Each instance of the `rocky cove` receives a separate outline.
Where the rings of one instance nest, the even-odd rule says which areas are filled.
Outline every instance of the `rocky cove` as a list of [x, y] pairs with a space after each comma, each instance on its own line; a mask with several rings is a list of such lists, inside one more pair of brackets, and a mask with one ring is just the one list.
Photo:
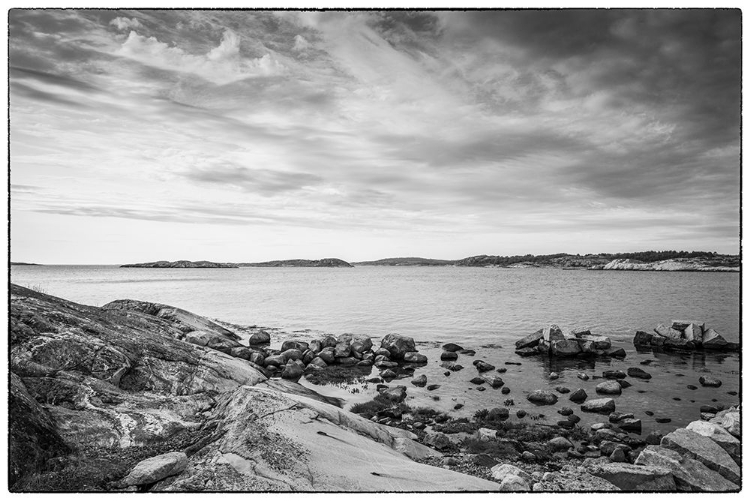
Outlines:
[[[605, 348], [594, 357], [520, 356], [511, 345], [462, 346], [441, 342], [419, 343], [405, 336], [389, 335], [378, 341], [362, 335], [319, 336], [315, 333], [290, 333], [213, 321], [167, 305], [124, 300], [97, 307], [84, 306], [12, 285], [10, 320], [11, 377], [10, 490], [128, 490], [253, 491], [298, 490], [378, 491], [601, 490], [732, 490], [738, 489], [739, 373], [728, 377], [714, 369], [737, 354], [706, 351], [667, 352], [657, 346], [640, 347], [636, 356]], [[537, 341], [553, 342], [561, 329], [548, 326]], [[587, 398], [578, 402], [571, 398], [582, 390]], [[340, 457], [347, 457], [347, 469], [340, 468]], [[665, 391], [674, 394], [670, 402], [663, 398]]]

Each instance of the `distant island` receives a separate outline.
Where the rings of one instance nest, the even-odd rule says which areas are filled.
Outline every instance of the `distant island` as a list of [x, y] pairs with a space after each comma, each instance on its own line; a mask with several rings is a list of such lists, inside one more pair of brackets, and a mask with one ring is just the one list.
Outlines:
[[345, 267], [353, 267], [352, 264], [337, 258], [325, 258], [318, 260], [310, 260], [300, 259], [282, 260], [254, 263], [238, 263], [238, 267]]
[[194, 261], [181, 260], [177, 261], [162, 261], [143, 263], [129, 264], [121, 265], [120, 268], [238, 268], [237, 264], [229, 263], [219, 263], [207, 261]]

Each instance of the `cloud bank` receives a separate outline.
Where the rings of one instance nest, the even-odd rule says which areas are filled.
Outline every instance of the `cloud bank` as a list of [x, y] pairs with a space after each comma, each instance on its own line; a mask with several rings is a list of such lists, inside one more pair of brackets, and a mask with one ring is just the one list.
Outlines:
[[[12, 184], [22, 187], [11, 191], [14, 226], [14, 247], [45, 262], [39, 242], [26, 236], [65, 222], [72, 236], [56, 250], [75, 259], [75, 235], [99, 231], [107, 224], [148, 232], [168, 254], [187, 245], [201, 247], [201, 231], [226, 242], [221, 255], [206, 258], [243, 261], [301, 255], [335, 255], [354, 260], [402, 254], [456, 258], [483, 253], [609, 252], [652, 249], [738, 251], [740, 152], [740, 10], [613, 10], [356, 12], [12, 10], [9, 17]], [[98, 252], [128, 255], [128, 246], [111, 244]], [[254, 245], [249, 256], [247, 242], [266, 241], [268, 253]]]

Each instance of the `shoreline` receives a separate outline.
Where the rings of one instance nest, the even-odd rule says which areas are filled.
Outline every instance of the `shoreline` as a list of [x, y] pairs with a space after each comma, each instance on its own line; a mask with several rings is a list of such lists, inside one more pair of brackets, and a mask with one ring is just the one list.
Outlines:
[[[377, 412], [369, 420], [357, 421], [374, 435], [398, 448], [406, 447], [410, 453], [410, 457], [427, 465], [439, 466], [447, 473], [447, 469], [482, 479], [494, 478], [494, 485], [485, 484], [477, 490], [488, 490], [494, 486], [499, 488], [504, 480], [493, 477], [492, 462], [523, 467], [540, 474], [530, 478], [537, 481], [532, 483], [526, 482], [529, 491], [536, 484], [536, 490], [555, 490], [553, 479], [548, 474], [546, 480], [542, 478], [547, 473], [556, 473], [552, 471], [542, 472], [542, 468], [560, 467], [557, 471], [567, 472], [569, 467], [582, 468], [582, 462], [588, 453], [593, 462], [593, 456], [605, 458], [612, 454], [603, 454], [601, 446], [603, 442], [617, 442], [628, 446], [626, 452], [638, 451], [648, 444], [646, 440], [635, 438], [628, 433], [619, 431], [617, 423], [608, 422], [606, 415], [602, 415], [604, 424], [596, 430], [580, 428], [577, 424], [560, 426], [563, 421], [571, 423], [567, 418], [554, 425], [545, 424], [532, 420], [532, 416], [524, 423], [517, 423], [515, 419], [509, 419], [511, 412], [501, 407], [490, 409], [487, 415], [477, 412], [473, 419], [461, 418], [454, 418], [447, 413], [430, 409], [421, 411], [413, 406], [398, 407], [405, 400], [401, 401], [379, 410], [387, 412], [378, 418]], [[95, 338], [105, 342], [103, 348], [107, 349], [108, 343], [121, 352], [134, 343], [138, 344], [142, 342], [136, 334], [145, 324], [162, 333], [160, 338], [174, 349], [171, 358], [177, 353], [185, 353], [180, 357], [188, 357], [192, 353], [202, 353], [197, 369], [203, 366], [212, 367], [219, 363], [225, 376], [212, 380], [211, 386], [215, 388], [226, 388], [215, 397], [211, 397], [215, 403], [206, 408], [199, 430], [209, 421], [218, 417], [219, 401], [223, 401], [223, 411], [233, 410], [233, 400], [241, 396], [249, 398], [255, 405], [263, 392], [251, 391], [252, 397], [244, 390], [237, 394], [242, 388], [249, 388], [242, 385], [238, 388], [232, 381], [254, 381], [253, 388], [262, 386], [269, 389], [281, 400], [292, 398], [299, 403], [301, 397], [306, 405], [311, 405], [309, 399], [330, 406], [331, 399], [316, 394], [309, 389], [305, 389], [287, 378], [279, 379], [269, 379], [263, 374], [269, 365], [262, 367], [247, 359], [251, 354], [247, 349], [240, 346], [232, 349], [232, 343], [242, 338], [237, 333], [225, 328], [230, 325], [224, 322], [216, 323], [204, 318], [176, 308], [151, 303], [129, 302], [106, 305], [102, 308], [78, 306], [67, 301], [17, 287], [12, 285], [12, 305], [16, 306], [15, 312], [19, 314], [18, 319], [24, 319], [23, 310], [37, 316], [43, 312], [45, 317], [50, 316], [56, 319], [55, 312], [81, 317], [93, 330]], [[131, 393], [139, 387], [140, 378], [144, 378], [152, 385], [163, 386], [164, 390], [157, 390], [162, 399], [174, 399], [170, 395], [173, 391], [174, 381], [153, 379], [154, 375], [139, 374], [138, 365], [133, 366], [132, 361], [126, 363], [126, 367], [115, 370], [110, 377], [104, 378], [92, 374], [80, 382], [99, 395], [103, 390], [96, 381], [107, 380], [113, 387], [104, 392], [110, 395], [107, 399], [132, 399]], [[52, 412], [61, 437], [66, 435], [68, 442], [82, 439], [80, 432], [73, 433], [65, 430], [67, 425], [60, 427], [60, 423], [73, 423], [81, 420], [71, 418], [70, 412], [85, 412], [91, 408], [104, 409], [117, 415], [125, 410], [106, 403], [106, 399], [99, 397], [100, 403], [94, 403], [87, 396], [82, 407], [73, 400], [71, 408], [45, 404], [43, 412]], [[38, 392], [40, 388], [37, 383], [40, 373], [47, 374], [39, 365], [29, 365], [30, 359], [18, 358], [25, 345], [22, 339], [17, 339], [11, 343], [17, 356], [12, 357], [11, 369], [15, 373], [20, 371], [21, 385], [25, 385], [27, 391]], [[42, 400], [46, 402], [55, 401], [54, 395], [63, 395], [64, 380], [68, 371], [57, 369], [52, 381], [60, 381], [45, 389], [46, 395]], [[58, 327], [57, 342], [76, 345], [76, 339], [85, 334], [67, 327]], [[19, 320], [13, 326], [14, 336], [37, 338], [35, 323], [30, 325], [24, 321]], [[404, 386], [403, 395], [419, 391], [415, 384], [408, 384], [408, 379], [402, 382], [394, 378], [395, 387], [389, 382], [383, 381], [377, 382], [373, 381], [369, 384], [387, 384], [383, 391]], [[458, 490], [463, 485], [477, 485], [463, 476], [451, 477], [455, 488], [445, 490]], [[587, 485], [577, 484], [580, 490], [597, 490], [602, 488], [601, 475]], [[163, 483], [156, 490], [174, 487], [178, 478], [188, 481], [184, 474], [174, 476], [168, 485]], [[417, 423], [409, 415], [416, 411], [426, 421], [425, 426], [413, 426]], [[101, 322], [106, 320], [109, 324], [119, 326], [119, 330], [131, 333], [123, 338], [123, 334], [111, 332], [111, 328]], [[561, 439], [567, 440], [572, 439], [564, 449], [559, 451], [551, 451], [554, 443], [565, 444]], [[510, 434], [517, 437], [519, 433], [526, 434], [528, 440], [520, 442], [504, 436]], [[306, 446], [315, 448], [320, 440], [320, 437], [303, 441]], [[290, 434], [298, 427], [288, 428], [274, 429], [274, 433]], [[141, 409], [141, 415], [152, 415], [156, 408], [147, 406]], [[158, 436], [153, 436], [148, 439], [155, 444], [163, 442]], [[316, 408], [316, 412], [333, 413], [331, 408]], [[356, 415], [345, 411], [334, 411], [337, 416]], [[130, 432], [130, 438], [123, 442], [123, 435], [118, 439], [120, 444], [135, 440]], [[626, 462], [631, 463], [638, 458], [626, 456]], [[591, 462], [586, 468], [600, 468]], [[533, 455], [536, 450], [535, 460], [529, 459], [528, 453]], [[393, 441], [395, 436], [400, 436], [397, 446]], [[201, 384], [206, 384], [206, 376], [201, 376], [202, 380]], [[528, 443], [540, 444], [529, 449]], [[394, 368], [398, 367], [404, 362], [395, 362]], [[412, 345], [416, 353], [422, 350]], [[396, 419], [396, 411], [392, 409], [401, 409]], [[33, 361], [36, 352], [30, 352]], [[550, 430], [554, 430], [554, 436], [549, 436]], [[606, 445], [604, 452], [608, 452], [610, 446]], [[232, 357], [229, 353], [233, 353], [241, 358]], [[110, 483], [120, 481], [115, 479], [107, 481]], [[48, 364], [51, 360], [39, 360]], [[197, 395], [202, 393], [189, 393], [187, 395]], [[300, 478], [295, 478], [294, 482], [300, 482]], [[195, 384], [195, 377], [189, 384]], [[341, 384], [347, 384], [345, 377]], [[172, 373], [174, 369], [168, 369], [168, 373]], [[571, 411], [568, 416], [577, 414]], [[224, 399], [221, 395], [225, 395], [229, 400]], [[427, 487], [423, 486], [417, 490], [422, 490]], [[497, 436], [491, 436], [493, 430]], [[618, 450], [625, 448], [614, 446]], [[426, 474], [433, 470], [424, 470]], [[516, 400], [523, 395], [516, 395]], [[290, 366], [287, 362], [285, 370]], [[189, 337], [192, 341], [186, 343]], [[99, 430], [94, 435], [101, 434]], [[122, 460], [114, 462], [120, 464]], [[199, 337], [196, 332], [202, 333]], [[618, 458], [623, 454], [617, 454]]]

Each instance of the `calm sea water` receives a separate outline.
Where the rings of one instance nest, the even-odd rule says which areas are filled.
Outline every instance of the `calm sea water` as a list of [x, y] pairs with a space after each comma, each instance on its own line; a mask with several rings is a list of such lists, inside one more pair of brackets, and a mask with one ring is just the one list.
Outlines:
[[[726, 393], [739, 390], [739, 355], [702, 354], [672, 355], [636, 352], [631, 342], [635, 329], [650, 330], [657, 324], [681, 318], [705, 323], [732, 341], [740, 340], [739, 273], [572, 271], [553, 269], [527, 269], [428, 267], [282, 268], [196, 269], [144, 269], [109, 266], [12, 266], [11, 279], [15, 284], [40, 287], [47, 293], [85, 304], [100, 306], [112, 300], [128, 298], [163, 303], [229, 322], [279, 328], [277, 341], [287, 337], [312, 337], [322, 333], [364, 333], [378, 338], [393, 331], [416, 338], [420, 351], [431, 357], [428, 366], [417, 370], [442, 387], [432, 392], [409, 386], [412, 403], [452, 409], [457, 402], [466, 405], [457, 415], [471, 415], [477, 408], [498, 406], [512, 397], [517, 408], [528, 408], [524, 393], [537, 388], [582, 387], [594, 398], [596, 378], [584, 383], [575, 376], [582, 371], [594, 376], [609, 368], [625, 369], [653, 359], [645, 368], [655, 376], [650, 382], [633, 380], [634, 385], [618, 397], [618, 410], [633, 412], [644, 421], [644, 432], [652, 427], [667, 429], [699, 418], [697, 406], [710, 403], [735, 404], [740, 398]], [[513, 341], [553, 322], [565, 328], [590, 328], [594, 333], [611, 336], [614, 344], [628, 350], [627, 360], [550, 362], [542, 359], [521, 359], [513, 353]], [[465, 369], [446, 377], [439, 363], [440, 344], [449, 341], [477, 350], [477, 357], [509, 370], [502, 376], [513, 393], [502, 396], [498, 390], [476, 391], [467, 381], [477, 374], [468, 357], [459, 358]], [[375, 390], [370, 388], [318, 388], [321, 392], [346, 398], [349, 403], [370, 398]], [[696, 379], [708, 373], [725, 381], [719, 390], [701, 388]], [[561, 395], [558, 406], [536, 409], [554, 421], [556, 408], [569, 404], [566, 395]], [[667, 416], [673, 420], [669, 425], [655, 425], [654, 418]], [[554, 382], [546, 376], [555, 369], [562, 377]], [[596, 416], [584, 416], [584, 422], [602, 419]], [[656, 413], [652, 418], [644, 414], [645, 409]], [[691, 383], [700, 389], [686, 389]]]

